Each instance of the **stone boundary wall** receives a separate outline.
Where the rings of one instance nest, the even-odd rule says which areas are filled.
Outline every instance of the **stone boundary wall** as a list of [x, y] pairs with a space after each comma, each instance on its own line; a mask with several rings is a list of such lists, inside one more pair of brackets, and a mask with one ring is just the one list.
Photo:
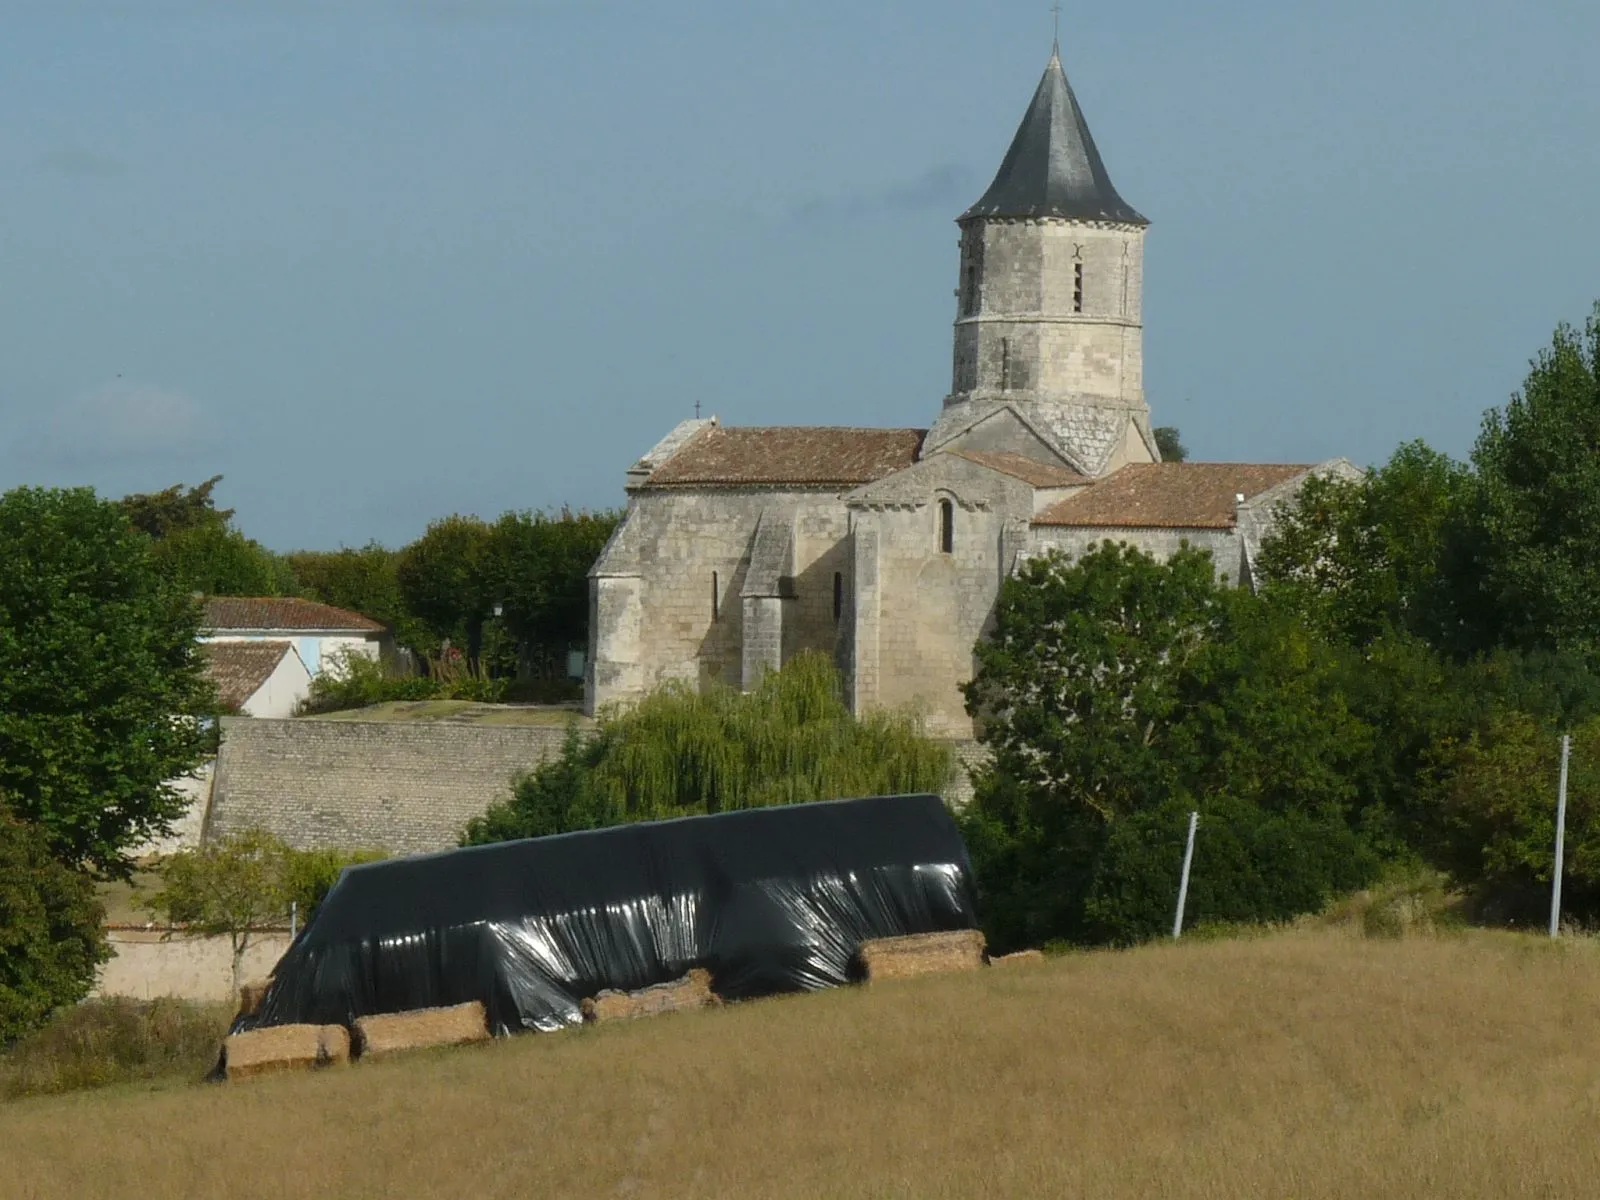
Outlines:
[[[226, 718], [203, 835], [208, 841], [252, 828], [263, 828], [296, 848], [381, 849], [394, 854], [427, 853], [455, 847], [465, 823], [511, 793], [512, 779], [559, 753], [566, 736], [565, 726], [490, 726], [447, 722], [372, 722], [289, 719]], [[975, 742], [954, 742], [958, 770], [945, 798], [959, 809], [972, 797], [969, 770], [984, 759]]]
[[[107, 934], [113, 957], [101, 967], [94, 997], [129, 997], [144, 1000], [168, 997], [204, 1002], [234, 1002], [233, 992], [231, 943], [229, 937], [196, 935], [154, 927], [112, 926]], [[256, 931], [244, 956], [241, 977], [247, 981], [266, 977], [290, 945], [290, 933], [285, 929]]]
[[466, 822], [511, 793], [513, 778], [559, 753], [567, 733], [566, 726], [491, 726], [447, 722], [374, 722], [291, 719], [225, 718], [205, 834], [207, 841], [251, 828], [265, 829], [297, 848], [382, 849], [397, 855], [453, 849]]

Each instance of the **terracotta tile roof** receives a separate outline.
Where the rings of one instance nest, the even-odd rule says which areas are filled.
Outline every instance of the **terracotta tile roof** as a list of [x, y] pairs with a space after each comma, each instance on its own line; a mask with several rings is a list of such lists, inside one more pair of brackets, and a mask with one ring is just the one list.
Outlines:
[[1243, 494], [1247, 499], [1310, 470], [1311, 466], [1195, 463], [1130, 464], [1035, 516], [1033, 525], [1084, 527], [1201, 528], [1233, 528], [1236, 522], [1236, 495]]
[[926, 431], [913, 429], [863, 429], [832, 427], [712, 427], [701, 430], [650, 476], [646, 486], [796, 486], [857, 485], [872, 482], [914, 464]]
[[216, 686], [222, 707], [229, 712], [237, 712], [272, 675], [286, 654], [293, 653], [291, 642], [274, 640], [204, 643], [200, 648], [206, 663], [206, 673]]
[[204, 601], [203, 629], [210, 631], [233, 630], [313, 631], [360, 633], [382, 632], [386, 626], [360, 614], [306, 599], [281, 597], [210, 597]]
[[988, 452], [958, 449], [950, 453], [1023, 481], [1037, 488], [1051, 488], [1087, 484], [1089, 479], [1066, 465], [1043, 463], [1020, 454], [1009, 452]]

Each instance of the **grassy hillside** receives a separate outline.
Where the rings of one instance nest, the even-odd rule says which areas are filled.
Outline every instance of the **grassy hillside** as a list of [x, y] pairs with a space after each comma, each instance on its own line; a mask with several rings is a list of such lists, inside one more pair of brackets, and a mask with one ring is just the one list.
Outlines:
[[0, 1196], [408, 1197], [647, 1196], [743, 1197], [1032, 1196], [1186, 1197], [1573, 1196], [1593, 1194], [1600, 1171], [1600, 947], [1501, 934], [1377, 943], [1325, 931], [1077, 956], [1044, 965], [797, 997], [238, 1086], [106, 1091], [0, 1105]]

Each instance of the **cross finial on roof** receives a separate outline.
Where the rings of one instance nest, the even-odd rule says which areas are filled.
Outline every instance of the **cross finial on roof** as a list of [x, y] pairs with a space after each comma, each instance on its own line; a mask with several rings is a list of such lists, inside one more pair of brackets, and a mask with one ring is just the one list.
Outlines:
[[1059, 19], [1061, 11], [1061, 7], [1060, 0], [1055, 0], [1051, 8], [1054, 19], [1053, 55], [1059, 57]]
[[701, 402], [697, 399], [694, 406], [695, 410], [695, 419], [700, 419], [701, 413]]

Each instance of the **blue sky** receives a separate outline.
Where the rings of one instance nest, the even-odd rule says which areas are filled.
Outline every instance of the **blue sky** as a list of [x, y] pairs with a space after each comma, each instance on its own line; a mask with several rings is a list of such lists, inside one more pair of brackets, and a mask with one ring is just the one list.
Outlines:
[[[928, 425], [948, 387], [958, 213], [979, 195], [996, 168], [1050, 53], [1049, 4], [1006, 0], [619, 3], [602, 0], [425, 0], [377, 5], [189, 0], [11, 2], [0, 54], [0, 485], [88, 483], [112, 496], [225, 474], [219, 494], [246, 530], [277, 549], [407, 541], [443, 513], [620, 503], [624, 468], [697, 404], [731, 424]], [[1340, 5], [1132, 0], [1119, 5], [1065, 4], [1061, 37], [1067, 68], [1119, 191], [1154, 222], [1147, 245], [1146, 384], [1156, 423], [1177, 424], [1198, 459], [1259, 461], [1380, 460], [1410, 437], [1465, 455], [1485, 408], [1504, 402], [1559, 320], [1581, 321], [1600, 294], [1599, 7], [1590, 0], [1350, 0]]]

